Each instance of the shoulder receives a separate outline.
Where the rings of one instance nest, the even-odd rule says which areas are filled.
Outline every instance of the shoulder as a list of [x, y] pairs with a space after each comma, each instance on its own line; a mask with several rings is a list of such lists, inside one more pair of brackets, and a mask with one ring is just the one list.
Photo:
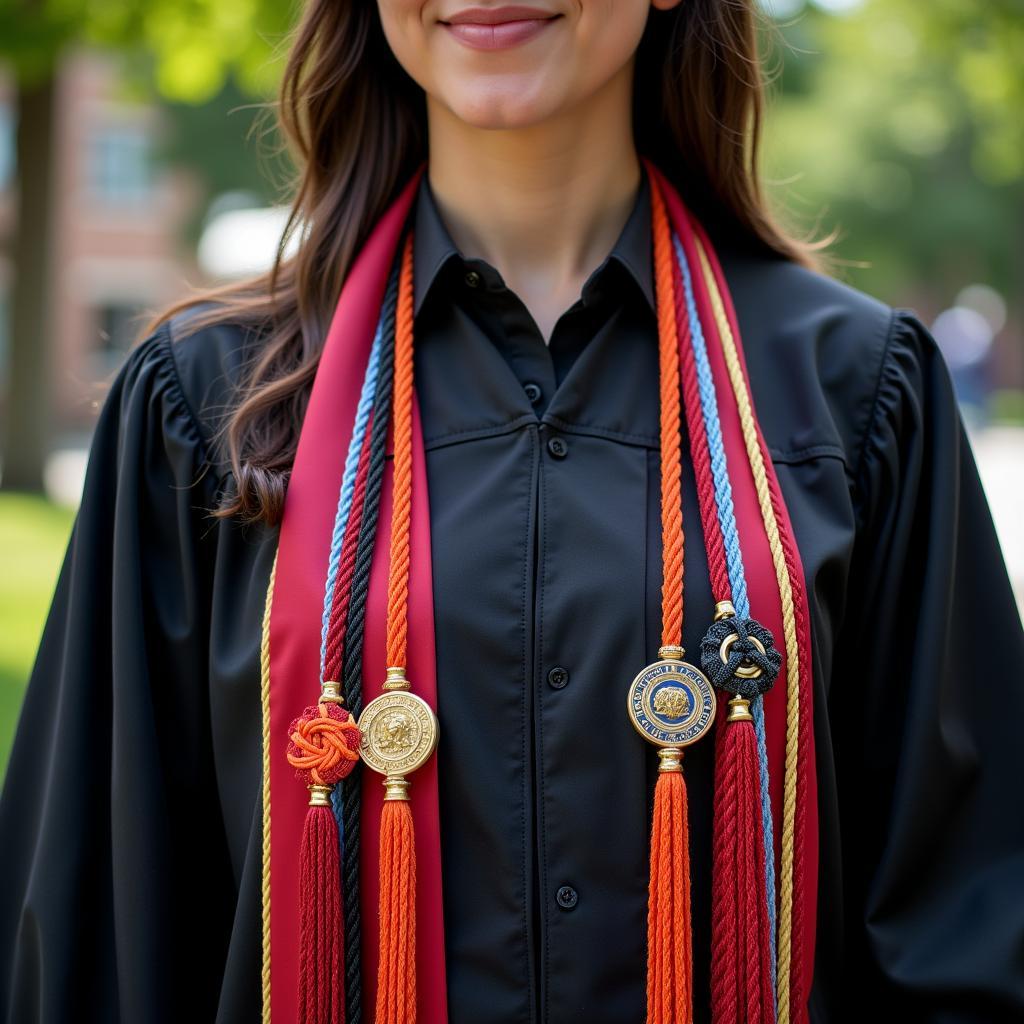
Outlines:
[[230, 470], [218, 443], [219, 432], [235, 401], [244, 376], [246, 363], [258, 346], [258, 339], [252, 329], [236, 322], [202, 323], [202, 316], [216, 311], [216, 303], [206, 302], [175, 313], [157, 327], [131, 351], [122, 372], [122, 389], [136, 391], [141, 388], [146, 391], [150, 415], [159, 417], [165, 432], [173, 427], [178, 434], [191, 440], [197, 450], [197, 458], [221, 480]]
[[945, 374], [945, 366], [933, 337], [913, 309], [894, 307], [845, 282], [789, 261], [727, 251], [721, 260], [733, 299], [758, 412], [773, 458], [787, 463], [822, 454], [841, 458], [853, 479], [874, 424], [886, 414], [885, 405], [900, 401], [899, 389], [914, 387], [916, 372]]
[[252, 329], [238, 322], [224, 321], [211, 324], [202, 323], [203, 316], [216, 311], [216, 303], [204, 303], [175, 314], [166, 322], [169, 350], [180, 381], [184, 397], [188, 401], [205, 436], [212, 436], [219, 427], [223, 416], [232, 403], [244, 378], [247, 363], [259, 349], [260, 337]]

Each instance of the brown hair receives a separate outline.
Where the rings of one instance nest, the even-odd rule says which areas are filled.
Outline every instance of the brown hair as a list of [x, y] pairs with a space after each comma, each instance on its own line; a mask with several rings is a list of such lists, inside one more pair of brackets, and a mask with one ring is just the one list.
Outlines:
[[[329, 321], [350, 264], [378, 219], [426, 155], [426, 110], [423, 92], [394, 58], [372, 1], [309, 0], [294, 34], [276, 108], [279, 128], [293, 150], [298, 169], [291, 214], [272, 269], [256, 278], [206, 291], [169, 307], [145, 328], [147, 334], [174, 314], [204, 301], [215, 305], [187, 319], [186, 332], [214, 323], [233, 322], [257, 331], [261, 339], [220, 433], [235, 479], [215, 514], [274, 524], [279, 521], [299, 433]], [[663, 170], [702, 221], [770, 253], [821, 271], [819, 252], [832, 238], [813, 243], [788, 236], [769, 211], [760, 183], [757, 163], [766, 78], [758, 46], [758, 29], [769, 24], [756, 12], [756, 0], [686, 0], [669, 11], [652, 10], [637, 52], [633, 110], [636, 147]], [[299, 232], [295, 253], [285, 256], [287, 241]]]

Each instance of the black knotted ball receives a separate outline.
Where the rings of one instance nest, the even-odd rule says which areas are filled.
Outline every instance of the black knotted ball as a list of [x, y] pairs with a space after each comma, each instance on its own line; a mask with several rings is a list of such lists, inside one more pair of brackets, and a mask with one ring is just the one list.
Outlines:
[[735, 695], [750, 699], [763, 695], [773, 684], [780, 668], [782, 655], [775, 647], [772, 632], [753, 619], [731, 615], [713, 623], [701, 642], [701, 662], [704, 673], [715, 686]]

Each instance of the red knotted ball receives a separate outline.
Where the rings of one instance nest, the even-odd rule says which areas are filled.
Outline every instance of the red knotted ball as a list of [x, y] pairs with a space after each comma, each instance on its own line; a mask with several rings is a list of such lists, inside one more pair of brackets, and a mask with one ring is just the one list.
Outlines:
[[296, 774], [307, 786], [312, 784], [332, 786], [352, 771], [359, 756], [360, 731], [351, 714], [337, 703], [326, 701], [306, 708], [301, 716], [292, 720], [289, 729], [290, 740], [286, 753], [289, 764], [297, 769]]

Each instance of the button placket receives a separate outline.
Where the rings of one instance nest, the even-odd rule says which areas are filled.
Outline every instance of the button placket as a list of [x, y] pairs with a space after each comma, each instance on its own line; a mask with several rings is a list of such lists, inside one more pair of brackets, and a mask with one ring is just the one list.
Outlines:
[[560, 436], [553, 436], [548, 439], [547, 446], [549, 451], [554, 458], [563, 459], [568, 453], [568, 446], [566, 441]]
[[567, 885], [563, 885], [556, 891], [556, 901], [561, 908], [565, 910], [571, 910], [577, 905], [578, 899], [578, 892], [571, 886]]
[[567, 669], [562, 666], [555, 666], [550, 669], [547, 677], [550, 686], [555, 689], [560, 689], [565, 687], [569, 680], [569, 673]]

